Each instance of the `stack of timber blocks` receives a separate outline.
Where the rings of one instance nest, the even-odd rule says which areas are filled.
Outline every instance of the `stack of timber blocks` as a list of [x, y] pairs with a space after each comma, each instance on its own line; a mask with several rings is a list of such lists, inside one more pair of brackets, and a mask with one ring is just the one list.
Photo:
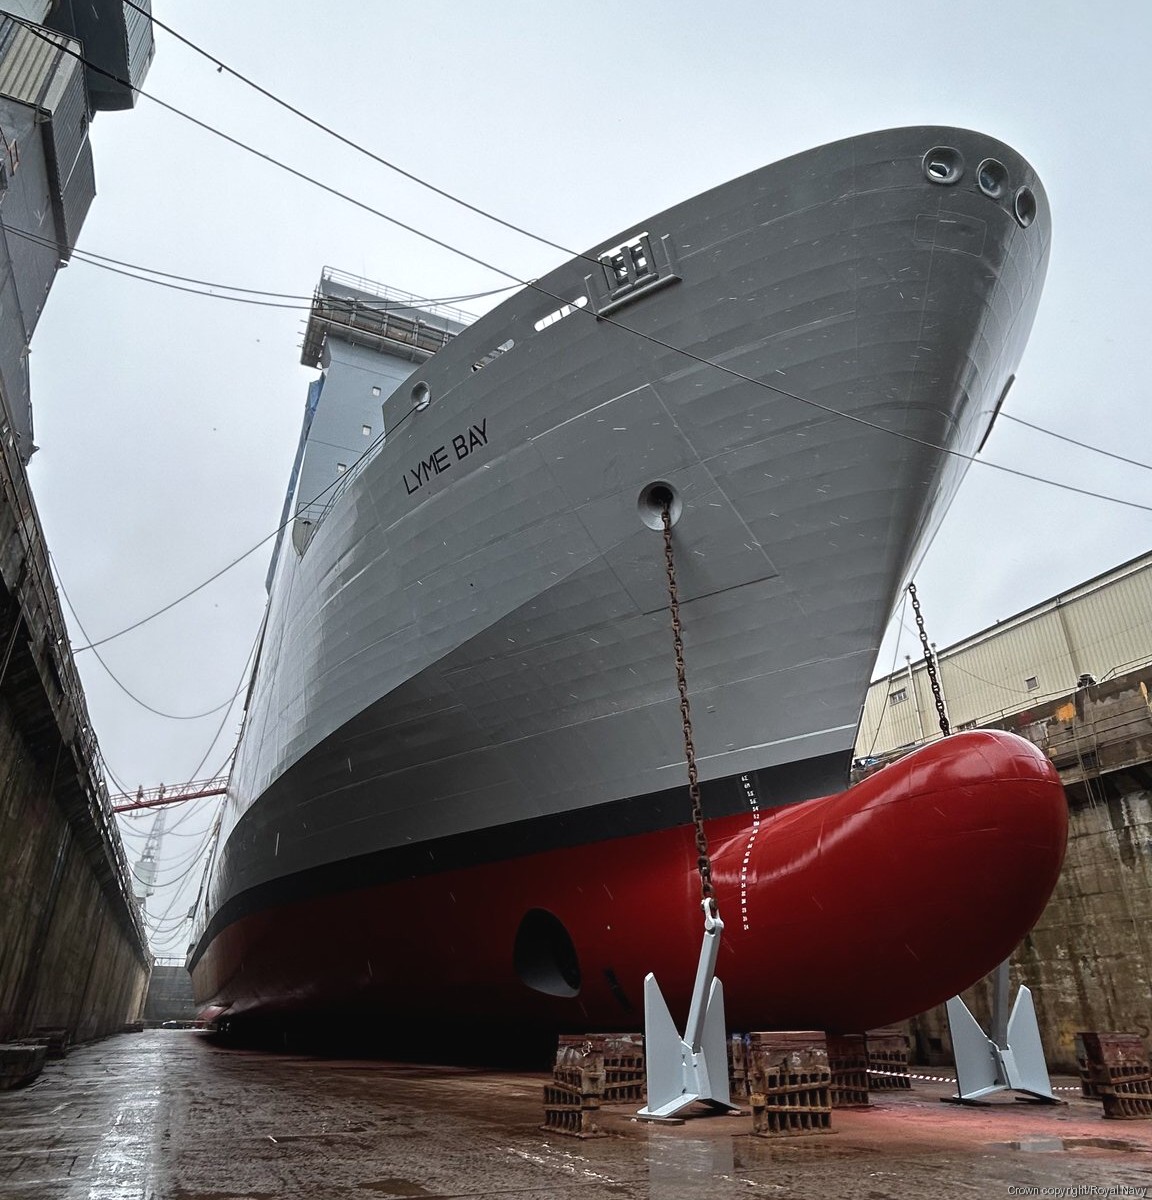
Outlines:
[[764, 1137], [792, 1136], [831, 1132], [831, 1079], [824, 1031], [772, 1031], [749, 1033], [746, 1046], [747, 1075], [753, 1122], [753, 1134]]
[[727, 1050], [730, 1096], [733, 1101], [746, 1100], [750, 1093], [748, 1074], [748, 1038], [742, 1034], [733, 1034], [728, 1039]]
[[591, 1034], [592, 1039], [598, 1040], [602, 1045], [604, 1068], [604, 1087], [603, 1100], [605, 1104], [642, 1104], [646, 1098], [646, 1066], [643, 1034], [638, 1033]]
[[560, 1035], [552, 1082], [544, 1087], [545, 1123], [540, 1127], [545, 1131], [581, 1138], [606, 1136], [596, 1120], [602, 1104], [640, 1104], [645, 1100], [646, 1078], [643, 1035], [636, 1033], [599, 1033], [584, 1035]]
[[833, 1108], [859, 1108], [870, 1107], [868, 1065], [868, 1050], [865, 1035], [861, 1034], [828, 1035], [827, 1047], [831, 1079], [831, 1103]]
[[1075, 1037], [1077, 1058], [1080, 1069], [1082, 1095], [1102, 1100], [1104, 1118], [1119, 1119], [1152, 1118], [1152, 1066], [1142, 1037], [1138, 1033], [1120, 1032], [1079, 1032]]
[[604, 1063], [603, 1046], [591, 1038], [563, 1035], [558, 1045], [552, 1082], [544, 1086], [544, 1122], [540, 1128], [545, 1131], [584, 1139], [605, 1136], [597, 1121], [604, 1090]]
[[911, 1089], [911, 1080], [909, 1074], [909, 1050], [910, 1040], [907, 1033], [900, 1026], [890, 1026], [870, 1031], [866, 1035], [868, 1074], [868, 1085], [871, 1090]]

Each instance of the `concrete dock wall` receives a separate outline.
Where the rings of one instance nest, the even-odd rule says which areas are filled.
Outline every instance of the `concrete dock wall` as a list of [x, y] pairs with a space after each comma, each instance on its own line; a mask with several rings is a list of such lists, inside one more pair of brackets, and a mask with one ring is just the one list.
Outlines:
[[139, 1013], [150, 964], [144, 931], [131, 894], [130, 877], [98, 766], [98, 751], [49, 569], [43, 536], [21, 464], [10, 439], [0, 443], [0, 1040], [29, 1035], [43, 1028], [65, 1028], [74, 1042], [113, 1032]]
[[166, 962], [158, 960], [153, 965], [142, 1014], [144, 1021], [149, 1024], [171, 1021], [191, 1021], [197, 1017], [197, 1006], [194, 999], [191, 977], [183, 963]]

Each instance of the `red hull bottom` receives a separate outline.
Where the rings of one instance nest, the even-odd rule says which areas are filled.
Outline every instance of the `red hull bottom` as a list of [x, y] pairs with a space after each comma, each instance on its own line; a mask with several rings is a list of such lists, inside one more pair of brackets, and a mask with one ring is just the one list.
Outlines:
[[[900, 1020], [955, 995], [1004, 960], [1036, 922], [1057, 880], [1066, 844], [1067, 807], [1058, 776], [1042, 753], [1015, 735], [975, 730], [929, 745], [842, 793], [784, 808], [707, 822], [717, 900], [724, 925], [717, 973], [724, 983], [729, 1029], [814, 1028], [854, 1032]], [[370, 1022], [376, 1028], [479, 1026], [545, 1031], [640, 1028], [643, 976], [654, 971], [674, 1016], [685, 1017], [703, 931], [692, 829], [684, 826], [289, 903], [240, 918], [216, 934], [193, 969], [198, 997], [231, 1020]]]

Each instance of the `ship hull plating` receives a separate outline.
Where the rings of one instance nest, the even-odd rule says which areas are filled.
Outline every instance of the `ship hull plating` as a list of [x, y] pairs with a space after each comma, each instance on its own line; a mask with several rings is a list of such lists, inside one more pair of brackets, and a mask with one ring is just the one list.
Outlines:
[[[341, 888], [319, 873], [267, 891], [257, 909], [231, 923], [209, 949], [200, 967], [207, 976], [234, 971], [228, 1020], [311, 1018], [331, 1033], [342, 1020], [396, 1039], [417, 1025], [455, 1033], [517, 1024], [524, 1031], [615, 1029], [642, 1020], [642, 978], [651, 969], [662, 982], [673, 1012], [685, 1017], [702, 928], [692, 830], [681, 827], [499, 859], [500, 847], [473, 839], [430, 847], [431, 856], [347, 863]], [[757, 815], [756, 796], [745, 787], [745, 813], [708, 822], [716, 897], [725, 925], [717, 974], [724, 980], [729, 1023], [734, 1029], [811, 1027], [854, 1032], [889, 1023], [947, 999], [1003, 961], [1036, 920], [1058, 876], [1066, 840], [1066, 802], [1057, 774], [1040, 752], [1015, 735], [980, 731], [934, 744], [837, 795]], [[521, 829], [508, 835], [522, 844], [547, 832]]]
[[[426, 992], [393, 991], [405, 940], [376, 942], [380, 964], [319, 933], [340, 923], [405, 924], [414, 904], [422, 914], [405, 935], [427, 944], [412, 960], [454, 1006], [554, 1023], [621, 1022], [620, 992], [634, 1004], [641, 970], [656, 969], [672, 997], [690, 980], [693, 935], [686, 934], [686, 967], [674, 968], [653, 932], [684, 899], [688, 809], [660, 538], [640, 497], [654, 481], [672, 488], [688, 673], [707, 818], [726, 846], [750, 837], [749, 786], [764, 812], [841, 790], [869, 675], [891, 606], [988, 428], [1023, 350], [1047, 260], [1047, 207], [1030, 167], [1005, 146], [968, 131], [912, 128], [852, 139], [771, 166], [655, 217], [557, 270], [454, 338], [384, 403], [385, 444], [281, 550], [228, 804], [226, 827], [192, 964], [200, 1000], [249, 1015], [376, 1006], [389, 994], [440, 1012]], [[623, 889], [628, 914], [591, 909], [629, 943], [597, 968], [615, 1007], [592, 1000], [591, 984], [552, 995], [513, 961], [523, 921], [546, 943], [549, 912], [581, 956], [585, 928], [562, 895], [532, 899], [538, 874], [585, 896]], [[773, 947], [769, 920], [727, 942], [742, 966], [749, 1020], [765, 989], [754, 983]], [[493, 1001], [477, 1009], [437, 961], [471, 961], [472, 986]], [[926, 992], [901, 984], [904, 1004], [878, 1002], [857, 1015], [908, 1015]], [[1013, 187], [990, 195], [977, 164], [1002, 163]], [[846, 1021], [809, 998], [773, 1012]], [[770, 911], [779, 872], [762, 874], [753, 889]], [[1034, 919], [1039, 888], [1012, 911]], [[894, 914], [873, 925], [875, 941], [900, 924]], [[941, 162], [957, 179], [937, 183], [934, 147]], [[983, 933], [985, 948], [1005, 951], [1005, 937]], [[1018, 186], [1034, 207], [1019, 211]]]

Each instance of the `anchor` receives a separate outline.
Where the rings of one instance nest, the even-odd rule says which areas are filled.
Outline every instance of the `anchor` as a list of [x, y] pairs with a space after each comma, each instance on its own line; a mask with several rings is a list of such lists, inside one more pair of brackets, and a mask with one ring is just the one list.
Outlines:
[[[985, 1096], [1007, 1090], [1020, 1092], [1018, 1099], [1057, 1104], [1063, 1103], [1052, 1093], [1030, 989], [1021, 984], [1010, 1016], [1008, 1012], [1009, 984], [1007, 959], [994, 972], [992, 1035], [987, 1036], [959, 995], [947, 1000], [946, 1007], [956, 1067], [958, 1096], [945, 1098], [957, 1103], [980, 1103]], [[934, 646], [929, 641], [915, 584], [910, 581], [906, 589], [911, 599], [940, 726], [944, 738], [952, 732], [941, 685]]]
[[1031, 992], [1022, 984], [1008, 1016], [1009, 985], [1008, 964], [1005, 960], [994, 973], [992, 1033], [987, 1035], [958, 995], [945, 1002], [955, 1060], [958, 1096], [947, 1098], [956, 1103], [979, 1103], [987, 1096], [1003, 1091], [1019, 1092], [1017, 1099], [1050, 1104], [1063, 1103], [1053, 1094], [1047, 1069]]
[[739, 1112], [730, 1102], [722, 982], [714, 976], [723, 926], [714, 897], [692, 731], [672, 537], [674, 492], [670, 485], [660, 482], [649, 485], [641, 495], [658, 508], [664, 537], [664, 551], [678, 691], [698, 867], [701, 881], [704, 934], [685, 1033], [682, 1039], [652, 972], [644, 980], [645, 1047], [648, 1103], [636, 1115], [649, 1121], [674, 1121], [676, 1113], [699, 1101], [727, 1112]]
[[723, 924], [713, 899], [707, 897], [700, 902], [704, 913], [704, 934], [685, 1033], [681, 1038], [653, 973], [649, 973], [644, 979], [644, 1008], [647, 1086], [648, 1104], [637, 1112], [637, 1118], [652, 1121], [670, 1120], [693, 1103], [702, 1102], [729, 1113], [739, 1113], [730, 1098], [722, 981], [714, 976]]

